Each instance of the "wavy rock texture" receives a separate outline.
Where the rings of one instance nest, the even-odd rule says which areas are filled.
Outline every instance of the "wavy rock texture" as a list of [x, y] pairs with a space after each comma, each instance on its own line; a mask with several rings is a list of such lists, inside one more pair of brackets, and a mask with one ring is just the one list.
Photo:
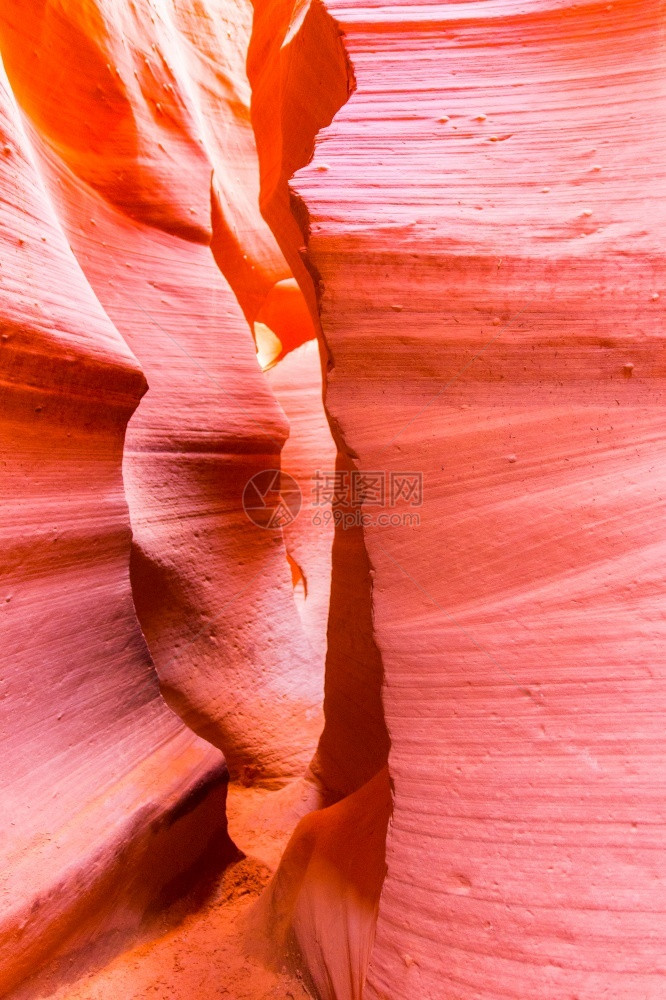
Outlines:
[[337, 26], [320, 0], [292, 3], [287, 0], [256, 0], [247, 61], [248, 76], [252, 87], [251, 111], [260, 170], [260, 201], [261, 209], [297, 279], [319, 330], [316, 290], [312, 283], [308, 260], [301, 257], [305, 224], [302, 206], [295, 202], [288, 183], [295, 171], [307, 164], [313, 155], [315, 137], [320, 129], [328, 125], [335, 114], [348, 98], [352, 84], [352, 73]]
[[384, 768], [365, 785], [332, 805], [310, 813], [300, 821], [285, 851], [274, 879], [255, 911], [254, 935], [259, 940], [266, 925], [271, 928], [270, 944], [274, 955], [288, 955], [304, 968], [308, 984], [316, 997], [362, 997], [369, 959], [373, 944], [380, 892], [385, 875], [384, 846], [391, 805], [388, 776]]
[[310, 256], [322, 282], [322, 324], [333, 366], [327, 377], [327, 406], [360, 469], [423, 473], [421, 524], [367, 525], [363, 535], [373, 570], [374, 632], [382, 657], [394, 806], [387, 846], [387, 873], [364, 997], [659, 997], [663, 991], [663, 951], [660, 928], [666, 893], [659, 857], [665, 827], [659, 778], [665, 763], [660, 717], [666, 692], [662, 672], [663, 506], [663, 211], [654, 196], [664, 172], [662, 4], [656, 3], [492, 2], [407, 6], [328, 5], [345, 36], [358, 88], [319, 140], [313, 164], [298, 175], [296, 187], [310, 214]]
[[224, 807], [226, 771], [220, 754], [188, 731], [164, 705], [132, 604], [128, 567], [131, 528], [120, 474], [125, 427], [147, 386], [136, 360], [99, 305], [69, 247], [37, 174], [4, 71], [0, 80], [2, 222], [1, 351], [3, 539], [1, 717], [3, 822], [0, 891], [0, 990], [4, 993], [46, 960], [83, 947], [94, 935], [119, 940], [136, 930], [163, 890], [211, 849], [222, 863], [228, 848]]
[[[168, 5], [156, 16], [149, 3], [116, 5], [112, 20], [102, 3], [67, 9], [51, 4], [24, 18], [17, 4], [6, 2], [0, 32], [8, 52], [11, 80], [30, 118], [35, 145], [70, 242], [100, 302], [142, 364], [151, 389], [132, 422], [127, 439], [124, 467], [135, 541], [132, 574], [138, 613], [169, 703], [200, 734], [223, 749], [233, 773], [278, 780], [303, 771], [320, 728], [321, 671], [294, 609], [289, 569], [279, 534], [259, 531], [244, 515], [240, 499], [247, 479], [266, 466], [277, 466], [288, 426], [258, 368], [249, 328], [230, 285], [216, 267], [220, 261], [250, 316], [289, 270], [258, 212], [256, 157], [248, 112], [249, 90], [241, 60], [249, 24], [247, 13], [226, 12], [235, 25], [233, 33], [225, 29], [216, 4], [200, 15], [185, 5]], [[86, 37], [81, 59], [58, 92], [53, 75], [82, 37]]]
[[319, 664], [319, 677], [323, 677], [327, 648], [327, 633], [331, 585], [331, 567], [334, 526], [331, 505], [326, 496], [316, 493], [318, 481], [335, 466], [335, 448], [321, 402], [322, 386], [319, 352], [315, 340], [310, 340], [297, 347], [279, 363], [267, 372], [268, 383], [289, 421], [290, 435], [281, 453], [281, 467], [299, 483], [302, 493], [303, 509], [301, 515], [283, 529], [287, 557], [291, 568], [295, 599], [305, 632]]
[[[297, 965], [318, 1000], [661, 999], [664, 993], [662, 840], [664, 571], [663, 210], [657, 197], [665, 170], [663, 0], [476, 0], [419, 4], [194, 0], [0, 0], [0, 107], [2, 442], [6, 497], [2, 691], [3, 813], [10, 817], [0, 848], [0, 991], [10, 991], [48, 962], [64, 979], [70, 958], [121, 949], [204, 863], [223, 867], [232, 852], [225, 821], [226, 766], [243, 782], [283, 788], [241, 811], [239, 829], [274, 858], [281, 830], [311, 805], [325, 804], [300, 821], [251, 923], [255, 949], [278, 971], [248, 975], [241, 943], [225, 937], [237, 996], [293, 995], [283, 963]], [[318, 470], [376, 484], [359, 508], [344, 487], [321, 525], [309, 504], [283, 534], [257, 528], [242, 511], [242, 493], [249, 476], [283, 462], [307, 493]], [[210, 949], [216, 927], [242, 921], [234, 906], [144, 956], [141, 991], [174, 993], [146, 968]], [[218, 991], [210, 970], [199, 976], [198, 957], [179, 979], [177, 1000]], [[123, 955], [103, 997], [132, 989]], [[248, 858], [246, 892], [265, 883], [269, 870]], [[313, 332], [321, 339], [326, 431]]]
[[[338, 485], [345, 482], [356, 467], [335, 415], [326, 408], [338, 455], [324, 468], [319, 487], [330, 499], [335, 528], [332, 552], [324, 701], [325, 725], [310, 771], [330, 808], [304, 819], [296, 828], [258, 915], [272, 945], [272, 961], [281, 963], [286, 951], [319, 997], [361, 999], [373, 944], [379, 896], [385, 872], [385, 839], [392, 794], [386, 764], [389, 744], [381, 698], [383, 670], [373, 631], [370, 567], [361, 526], [354, 521], [358, 512]], [[253, 87], [252, 111], [261, 169], [261, 206], [299, 280], [317, 325], [327, 385], [334, 362], [318, 320], [321, 285], [314, 258], [302, 253], [310, 230], [307, 209], [287, 184], [292, 174], [312, 158], [316, 133], [330, 122], [353, 88], [353, 74], [337, 26], [322, 5], [257, 4], [247, 67]], [[317, 161], [313, 169], [323, 176], [329, 165]], [[280, 95], [279, 113], [275, 114], [275, 93]]]
[[[258, 206], [258, 172], [244, 64], [251, 21], [249, 7], [220, 14], [219, 6], [164, 5], [158, 12], [149, 3], [21, 5], [8, 0], [0, 5], [0, 44], [10, 80], [3, 77], [4, 201], [3, 449], [7, 495], [3, 628], [7, 661], [3, 679], [3, 813], [13, 818], [5, 836], [1, 913], [2, 987], [12, 986], [45, 963], [87, 953], [93, 937], [112, 950], [188, 882], [178, 879], [201, 861], [221, 867], [230, 855], [224, 806], [227, 772], [221, 753], [184, 727], [161, 699], [153, 661], [166, 699], [195, 731], [223, 750], [233, 774], [277, 785], [305, 771], [321, 727], [323, 611], [327, 593], [326, 546], [319, 543], [322, 579], [312, 570], [313, 648], [294, 603], [292, 575], [281, 534], [257, 529], [242, 511], [242, 489], [253, 472], [279, 463], [288, 423], [257, 363], [249, 324], [263, 308], [288, 351], [313, 333], [306, 307]], [[319, 412], [317, 374], [310, 363], [303, 392]]]
[[174, 0], [154, 5], [147, 0], [62, 4], [52, 0], [27, 6], [15, 0], [3, 0], [0, 29], [7, 72], [19, 101], [44, 138], [76, 176], [132, 218], [203, 243], [211, 241], [211, 199], [215, 214], [215, 251], [221, 256], [224, 270], [248, 314], [253, 317], [275, 282], [289, 278], [290, 273], [258, 211], [258, 182], [254, 136], [248, 113], [250, 92], [244, 68], [252, 20], [251, 5], [207, 0], [206, 4]]
[[[326, 373], [333, 367], [325, 332], [319, 324], [320, 281], [313, 255], [304, 253], [309, 231], [307, 207], [289, 187], [289, 177], [312, 158], [316, 137], [348, 99], [354, 86], [353, 71], [342, 42], [340, 29], [321, 2], [301, 5], [257, 3], [247, 67], [253, 90], [252, 109], [261, 173], [261, 205], [282, 249], [301, 282], [305, 298], [315, 315]], [[337, 450], [335, 465], [328, 465], [325, 489], [332, 493], [336, 528], [333, 545], [327, 643], [325, 727], [312, 768], [329, 797], [337, 799], [362, 787], [385, 767], [388, 743], [380, 695], [382, 668], [372, 629], [371, 576], [362, 533], [357, 525], [344, 523], [345, 515], [352, 514], [347, 497], [336, 486], [330, 475], [349, 476], [354, 457], [343, 437], [336, 415], [327, 407], [327, 415]], [[318, 160], [312, 169], [323, 176], [330, 168]], [[275, 114], [275, 93], [280, 95], [279, 113]]]

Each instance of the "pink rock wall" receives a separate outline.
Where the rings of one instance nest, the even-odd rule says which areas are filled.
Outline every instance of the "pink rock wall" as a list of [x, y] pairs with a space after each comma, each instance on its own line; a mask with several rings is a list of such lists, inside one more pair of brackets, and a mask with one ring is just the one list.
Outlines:
[[[293, 599], [292, 576], [281, 534], [258, 530], [241, 509], [242, 490], [253, 471], [278, 463], [289, 425], [256, 361], [249, 321], [284, 295], [291, 273], [258, 209], [258, 173], [244, 65], [251, 21], [249, 10], [227, 11], [228, 29], [214, 4], [207, 13], [180, 4], [156, 14], [150, 4], [21, 7], [9, 0], [0, 6], [0, 44], [10, 80], [3, 77], [5, 223], [3, 371], [6, 514], [2, 628], [7, 659], [3, 697], [3, 814], [12, 818], [5, 834], [0, 915], [2, 988], [12, 986], [44, 965], [86, 950], [94, 938], [123, 941], [159, 906], [164, 889], [205, 858], [219, 867], [230, 854], [224, 806], [227, 773], [221, 747], [234, 776], [278, 784], [305, 771], [321, 727], [322, 653], [309, 642]], [[288, 349], [310, 334], [292, 288], [288, 296], [293, 319], [274, 324]], [[324, 552], [315, 629], [321, 635], [328, 576]], [[186, 729], [161, 699], [159, 689], [190, 727]], [[309, 377], [318, 409], [316, 367]]]
[[[0, 989], [4, 993], [46, 960], [83, 947], [101, 931], [121, 937], [135, 930], [164, 887], [212, 848], [222, 860], [227, 849], [224, 807], [226, 772], [221, 754], [183, 727], [161, 700], [148, 652], [134, 613], [129, 577], [130, 524], [120, 471], [126, 425], [147, 386], [137, 362], [99, 305], [70, 249], [38, 176], [16, 104], [2, 73], [0, 185], [3, 191], [1, 308], [3, 519], [1, 726], [2, 742], [2, 875], [0, 881]], [[141, 885], [134, 880], [136, 868], [146, 872]]]
[[[133, 577], [138, 611], [168, 701], [198, 733], [222, 748], [234, 772], [274, 779], [302, 772], [318, 734], [321, 675], [293, 605], [290, 575], [281, 539], [250, 524], [239, 503], [246, 480], [267, 464], [277, 465], [288, 427], [258, 368], [251, 334], [233, 290], [217, 266], [220, 262], [248, 313], [253, 316], [275, 283], [290, 272], [258, 210], [258, 172], [248, 112], [249, 90], [241, 59], [249, 30], [249, 15], [229, 12], [235, 31], [224, 30], [213, 8], [201, 17], [179, 4], [156, 18], [149, 4], [123, 4], [109, 23], [102, 6], [91, 5], [85, 13], [49, 7], [33, 19], [20, 17], [16, 4], [7, 3], [0, 35], [6, 39], [12, 83], [30, 117], [35, 146], [72, 246], [101, 304], [142, 364], [151, 388], [130, 427], [123, 464], [134, 533]], [[85, 55], [57, 94], [51, 77], [34, 73], [36, 59], [50, 75], [85, 32], [89, 33]], [[31, 61], [28, 56], [37, 36], [43, 40]]]
[[660, 793], [663, 618], [658, 596], [663, 586], [663, 364], [663, 229], [658, 198], [664, 159], [661, 4], [491, 3], [382, 7], [330, 4], [354, 67], [357, 90], [319, 138], [314, 163], [296, 177], [310, 217], [309, 253], [322, 282], [321, 320], [333, 367], [327, 379], [326, 404], [359, 468], [424, 474], [420, 526], [368, 524], [363, 535], [373, 571], [373, 629], [382, 657], [394, 803], [376, 937], [364, 997], [660, 997], [663, 991], [661, 916], [666, 892], [659, 859], [664, 817]]
[[[0, 985], [4, 991], [102, 937], [121, 942], [136, 935], [172, 880], [213, 854], [220, 866], [230, 854], [224, 811], [227, 759], [233, 778], [276, 787], [304, 776], [272, 802], [275, 816], [319, 797], [326, 805], [300, 821], [252, 925], [267, 961], [297, 965], [319, 1000], [661, 999], [663, 995], [663, 682], [663, 224], [659, 196], [664, 171], [663, 4], [659, 1], [498, 0], [382, 6], [352, 3], [95, 2], [26, 4], [0, 0], [0, 107], [2, 443], [6, 494], [2, 686], [3, 811], [10, 817], [0, 849]], [[241, 494], [253, 473], [282, 464], [307, 490], [319, 470], [381, 483], [385, 494], [333, 503], [338, 525], [315, 523], [309, 506], [282, 532], [263, 531], [243, 511]], [[321, 348], [325, 421], [312, 335]]]

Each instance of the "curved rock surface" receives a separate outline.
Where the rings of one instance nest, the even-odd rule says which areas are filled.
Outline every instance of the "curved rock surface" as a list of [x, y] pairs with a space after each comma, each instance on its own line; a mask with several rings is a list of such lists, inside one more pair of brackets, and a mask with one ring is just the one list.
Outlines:
[[281, 453], [281, 465], [284, 471], [296, 479], [302, 494], [303, 507], [300, 515], [284, 528], [284, 539], [288, 561], [291, 567], [295, 601], [308, 639], [319, 663], [319, 677], [323, 678], [327, 647], [327, 637], [331, 584], [331, 570], [334, 524], [331, 501], [325, 491], [318, 486], [334, 466], [336, 451], [322, 405], [322, 382], [319, 352], [315, 340], [309, 340], [296, 348], [285, 358], [267, 372], [268, 383], [289, 422], [290, 434]]
[[372, 780], [332, 805], [310, 813], [300, 821], [285, 851], [275, 877], [256, 909], [253, 928], [258, 939], [265, 924], [271, 928], [271, 950], [274, 955], [289, 955], [303, 966], [307, 982], [316, 997], [326, 998], [347, 997], [358, 1000], [363, 997], [369, 958], [373, 947], [379, 899], [385, 873], [384, 845], [391, 806], [391, 797], [387, 771], [383, 768]]
[[354, 67], [357, 90], [319, 139], [314, 162], [296, 178], [310, 217], [310, 256], [322, 282], [321, 320], [332, 363], [327, 380], [326, 405], [362, 471], [422, 474], [422, 506], [396, 502], [395, 513], [421, 517], [382, 525], [370, 501], [364, 537], [373, 571], [373, 623], [382, 658], [394, 807], [387, 845], [387, 873], [364, 997], [659, 997], [664, 990], [661, 921], [666, 895], [660, 862], [664, 817], [659, 776], [664, 767], [662, 658], [663, 520], [663, 211], [656, 196], [664, 171], [663, 44], [660, 3], [492, 2], [410, 6], [330, 3]]
[[[363, 0], [86, 0], [0, 1], [0, 242], [0, 430], [5, 500], [0, 697], [3, 831], [0, 843], [0, 992], [26, 1000], [57, 986], [61, 997], [79, 967], [134, 945], [98, 983], [100, 991], [174, 992], [153, 971], [189, 952], [174, 995], [205, 1000], [230, 988], [249, 1000], [292, 995], [288, 962], [318, 1000], [663, 999], [663, 746], [664, 274], [663, 178], [666, 155], [663, 0], [504, 0], [379, 4]], [[135, 947], [157, 913], [233, 857], [225, 819], [227, 771], [249, 792], [234, 819], [251, 855], [208, 909], [145, 950]], [[280, 467], [296, 478], [304, 506], [281, 531], [258, 526], [242, 505], [249, 479]], [[240, 900], [269, 884], [248, 925], [255, 959], [247, 965]], [[198, 973], [218, 927], [225, 939], [213, 967]], [[271, 868], [296, 817], [321, 804], [298, 823], [272, 879]], [[234, 979], [214, 982], [228, 955]], [[311, 502], [323, 475], [325, 504]], [[30, 978], [48, 966], [48, 985]]]
[[[291, 273], [258, 209], [258, 172], [243, 63], [250, 26], [249, 8], [229, 12], [235, 36], [220, 24], [217, 4], [197, 11], [183, 3], [157, 13], [149, 3], [60, 5], [52, 2], [26, 10], [9, 0], [0, 5], [0, 45], [10, 78], [3, 77], [3, 311], [3, 450], [7, 499], [3, 577], [3, 814], [11, 818], [3, 846], [1, 989], [10, 988], [43, 966], [89, 954], [93, 938], [112, 948], [142, 928], [148, 916], [196, 881], [194, 866], [222, 866], [231, 854], [225, 819], [226, 765], [215, 744], [241, 779], [278, 783], [304, 772], [320, 730], [322, 662], [305, 635], [293, 598], [292, 576], [281, 534], [256, 528], [242, 509], [243, 486], [256, 471], [279, 464], [288, 424], [257, 363], [248, 320], [283, 296]], [[290, 287], [290, 310], [276, 326], [288, 350], [308, 336], [301, 296]], [[328, 575], [324, 566], [316, 627], [321, 631]], [[159, 690], [189, 725], [186, 729], [161, 698]]]
[[[73, 250], [101, 304], [142, 365], [151, 388], [131, 423], [125, 449], [124, 470], [134, 536], [132, 575], [138, 613], [169, 703], [198, 733], [223, 749], [233, 773], [279, 781], [303, 771], [320, 728], [321, 672], [294, 609], [289, 568], [279, 533], [260, 531], [243, 513], [241, 500], [246, 482], [266, 465], [276, 467], [288, 427], [258, 367], [248, 324], [219, 262], [250, 317], [289, 270], [258, 210], [258, 171], [248, 110], [249, 90], [241, 58], [247, 44], [249, 15], [230, 12], [235, 32], [223, 30], [216, 4], [198, 14], [187, 5], [171, 4], [157, 17], [149, 3], [128, 3], [119, 4], [111, 21], [103, 4], [88, 3], [83, 11], [47, 4], [37, 16], [21, 17], [16, 3], [5, 3], [0, 21], [13, 87], [29, 117], [34, 145]], [[83, 35], [84, 54], [60, 91], [53, 89], [53, 72]]]
[[221, 754], [186, 730], [163, 702], [133, 607], [128, 568], [131, 531], [120, 469], [126, 425], [147, 386], [140, 367], [100, 306], [75, 259], [40, 182], [4, 71], [0, 79], [2, 261], [1, 308], [3, 518], [1, 725], [2, 747], [2, 815], [0, 899], [0, 990], [4, 993], [46, 961], [81, 948], [99, 934], [120, 940], [137, 929], [164, 890], [208, 852], [222, 860], [229, 851], [224, 807], [226, 771]]

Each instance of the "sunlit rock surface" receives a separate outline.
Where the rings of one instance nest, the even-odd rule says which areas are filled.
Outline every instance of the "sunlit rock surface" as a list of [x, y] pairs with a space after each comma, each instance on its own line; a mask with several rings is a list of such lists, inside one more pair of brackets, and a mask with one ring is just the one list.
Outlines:
[[[328, 574], [324, 567], [319, 585], [318, 650], [308, 640], [294, 601], [292, 574], [280, 531], [261, 531], [241, 507], [243, 487], [256, 470], [278, 465], [289, 425], [256, 361], [251, 324], [267, 299], [269, 313], [292, 274], [258, 208], [259, 179], [244, 63], [251, 23], [250, 8], [225, 12], [180, 6], [157, 11], [148, 3], [21, 6], [10, 2], [0, 5], [0, 46], [9, 79], [3, 76], [3, 312], [2, 367], [6, 510], [3, 555], [3, 880], [1, 906], [3, 989], [102, 936], [122, 944], [185, 872], [204, 861], [219, 868], [230, 854], [224, 803], [228, 766], [241, 780], [280, 783], [305, 771], [320, 730], [323, 674], [321, 640]], [[289, 303], [307, 340], [307, 310], [290, 285]], [[288, 351], [294, 321], [273, 322]]]
[[[0, 694], [3, 830], [0, 845], [0, 992], [31, 998], [29, 978], [45, 967], [65, 1000], [69, 962], [117, 957], [70, 998], [214, 997], [218, 988], [240, 1000], [312, 995], [322, 1000], [663, 999], [663, 775], [664, 403], [664, 42], [662, 1], [499, 0], [374, 6], [359, 2], [184, 0], [0, 0], [0, 241], [3, 545]], [[227, 765], [245, 866], [227, 868], [217, 900], [170, 937], [138, 947], [152, 916], [198, 883], [194, 872], [239, 862], [226, 833]], [[278, 528], [259, 526], [242, 504], [248, 480], [279, 467], [295, 479], [302, 509]], [[313, 496], [322, 478], [335, 484], [322, 505]], [[248, 916], [238, 897], [261, 897]]]
[[387, 872], [364, 997], [660, 997], [664, 986], [662, 919], [666, 894], [660, 859], [665, 830], [660, 777], [665, 767], [662, 586], [664, 582], [663, 208], [659, 198], [664, 172], [663, 7], [658, 3], [491, 2], [378, 7], [330, 2], [354, 68], [356, 91], [319, 138], [314, 162], [294, 182], [310, 216], [309, 259], [320, 277], [322, 326], [332, 361], [326, 388], [327, 409], [360, 469], [422, 474], [422, 505], [400, 504], [394, 510], [420, 514], [420, 524], [368, 525], [363, 533], [372, 572], [373, 625], [384, 668], [384, 699], [395, 804], [387, 842]]
[[0, 895], [0, 988], [3, 994], [46, 960], [81, 948], [101, 933], [122, 939], [135, 930], [166, 888], [211, 849], [221, 861], [228, 850], [224, 805], [227, 772], [220, 754], [185, 728], [164, 704], [133, 608], [129, 576], [130, 526], [121, 473], [125, 427], [147, 386], [139, 364], [101, 308], [70, 249], [35, 168], [17, 108], [3, 74], [1, 88], [2, 281], [0, 289], [2, 381], [2, 659], [0, 712], [2, 744], [2, 821]]

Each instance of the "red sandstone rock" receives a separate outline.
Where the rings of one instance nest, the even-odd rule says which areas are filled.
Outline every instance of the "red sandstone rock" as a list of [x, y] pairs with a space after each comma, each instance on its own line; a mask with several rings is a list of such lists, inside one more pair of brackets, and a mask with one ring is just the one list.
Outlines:
[[46, 961], [85, 947], [93, 936], [114, 934], [118, 941], [135, 930], [169, 884], [212, 848], [222, 862], [227, 846], [224, 809], [226, 773], [220, 754], [188, 731], [164, 705], [132, 604], [128, 567], [131, 529], [120, 475], [125, 427], [147, 386], [142, 371], [95, 298], [66, 240], [36, 172], [18, 111], [4, 74], [0, 80], [0, 162], [2, 269], [0, 288], [1, 435], [3, 512], [0, 712], [2, 743], [2, 839], [0, 843], [0, 990], [3, 994]]
[[[2, 430], [7, 489], [3, 742], [8, 828], [0, 912], [2, 983], [7, 986], [102, 933], [130, 934], [169, 881], [224, 837], [222, 757], [181, 725], [162, 701], [128, 588], [131, 513], [133, 600], [167, 700], [196, 732], [223, 748], [235, 774], [278, 784], [304, 772], [320, 729], [321, 661], [326, 653], [325, 724], [306, 780], [282, 790], [263, 818], [290, 814], [321, 795], [329, 805], [300, 822], [256, 917], [255, 933], [268, 935], [271, 961], [295, 958], [323, 1000], [552, 998], [662, 1000], [664, 976], [660, 920], [666, 898], [661, 850], [663, 570], [662, 213], [657, 195], [664, 170], [662, 5], [655, 0], [578, 4], [568, 0], [493, 0], [421, 5], [238, 3], [133, 0], [29, 4], [1, 0], [0, 45], [10, 81], [2, 80], [3, 305]], [[281, 534], [256, 527], [241, 509], [244, 483], [257, 472], [283, 462], [306, 490], [314, 472], [332, 464], [310, 339], [316, 328], [324, 358], [325, 400], [342, 479], [363, 473], [386, 490], [359, 506], [339, 498], [334, 543], [307, 510]], [[257, 366], [251, 329], [270, 372]]]
[[131, 218], [208, 245], [214, 229], [214, 250], [244, 307], [252, 319], [274, 283], [291, 275], [258, 211], [258, 178], [254, 137], [247, 109], [251, 97], [244, 66], [253, 18], [249, 3], [208, 0], [206, 4], [171, 0], [157, 10], [149, 0], [127, 0], [111, 5], [100, 0], [65, 5], [49, 0], [42, 4], [25, 4], [17, 0], [4, 0], [0, 6], [0, 43], [14, 93], [41, 136], [76, 176]]
[[384, 847], [391, 800], [387, 770], [383, 769], [368, 783], [333, 805], [311, 813], [300, 821], [284, 854], [276, 876], [256, 909], [254, 931], [259, 938], [264, 923], [272, 928], [271, 945], [273, 954], [293, 955], [297, 964], [303, 963], [307, 981], [316, 996], [329, 1000], [341, 997], [361, 1000], [370, 954], [373, 946], [379, 896], [385, 873]]
[[326, 654], [331, 582], [331, 562], [334, 531], [332, 506], [325, 488], [327, 477], [335, 466], [335, 448], [324, 412], [321, 398], [322, 388], [319, 352], [315, 341], [310, 340], [300, 346], [267, 372], [268, 383], [289, 421], [290, 433], [281, 454], [282, 469], [296, 479], [301, 490], [303, 506], [298, 517], [284, 528], [285, 547], [292, 574], [294, 597], [307, 637], [320, 665], [319, 676], [323, 679]]
[[[104, 932], [121, 941], [160, 902], [162, 890], [208, 851], [225, 860], [224, 763], [219, 753], [182, 726], [161, 700], [150, 657], [136, 619], [129, 587], [129, 500], [134, 538], [132, 569], [134, 600], [168, 700], [193, 728], [223, 749], [234, 772], [277, 782], [304, 771], [319, 732], [322, 664], [304, 634], [293, 599], [291, 572], [280, 533], [257, 529], [241, 509], [242, 488], [253, 472], [278, 462], [288, 425], [258, 367], [248, 322], [219, 268], [221, 260], [248, 317], [280, 296], [291, 274], [258, 211], [253, 136], [247, 113], [238, 113], [250, 97], [242, 66], [250, 20], [245, 9], [240, 43], [226, 44], [227, 30], [184, 7], [156, 22], [148, 5], [118, 7], [110, 24], [102, 7], [24, 9], [9, 1], [0, 7], [0, 44], [12, 81], [4, 83], [6, 143], [0, 187], [13, 195], [6, 203], [3, 365], [7, 507], [3, 628], [10, 673], [5, 677], [3, 755], [7, 771], [2, 812], [12, 817], [3, 856], [1, 985], [7, 986]], [[308, 336], [307, 320], [292, 288], [289, 313], [277, 327], [288, 350]], [[234, 149], [221, 147], [216, 127], [225, 114]], [[320, 629], [328, 577], [324, 563], [315, 628]], [[238, 92], [225, 92], [224, 60]], [[231, 174], [232, 157], [241, 157], [243, 169]], [[145, 390], [149, 387], [125, 437], [126, 426]]]
[[658, 595], [663, 586], [663, 394], [661, 386], [663, 215], [657, 195], [664, 171], [661, 4], [514, 3], [505, 1], [411, 7], [330, 4], [354, 67], [357, 89], [318, 142], [315, 160], [296, 180], [310, 217], [310, 258], [321, 279], [322, 326], [333, 365], [327, 381], [326, 405], [359, 469], [423, 473], [421, 527], [368, 525], [363, 533], [371, 566], [374, 634], [382, 656], [394, 808], [387, 844], [388, 867], [364, 998], [660, 997], [664, 991], [661, 921], [666, 889], [658, 859], [665, 825], [659, 785], [665, 762], [661, 733], [663, 620]]
[[[250, 97], [237, 43], [209, 16], [176, 5], [169, 17], [154, 19], [149, 4], [122, 4], [107, 31], [93, 32], [104, 21], [103, 8], [91, 3], [86, 14], [47, 7], [38, 19], [19, 17], [16, 5], [7, 2], [0, 32], [8, 51], [12, 82], [35, 129], [34, 143], [71, 244], [101, 304], [143, 366], [150, 388], [130, 427], [125, 448], [124, 470], [134, 536], [132, 574], [137, 610], [168, 701], [198, 733], [222, 748], [233, 772], [277, 781], [303, 772], [319, 732], [321, 669], [304, 634], [293, 603], [291, 575], [279, 533], [262, 531], [248, 520], [240, 504], [246, 481], [264, 467], [276, 466], [288, 428], [258, 367], [248, 324], [217, 263], [225, 270], [249, 313], [289, 270], [260, 216], [249, 178], [258, 173], [249, 121], [239, 110]], [[26, 57], [37, 35], [45, 41], [37, 55], [50, 69], [85, 31], [91, 32], [85, 57], [58, 94]], [[220, 233], [240, 229], [247, 251], [231, 247]], [[245, 258], [256, 260], [256, 282], [244, 281]], [[222, 149], [219, 130], [224, 125], [233, 146]], [[247, 11], [235, 31], [249, 31]], [[99, 105], [108, 109], [109, 121], [95, 114]], [[124, 23], [133, 26], [128, 38], [122, 32]], [[229, 77], [233, 94], [222, 84]]]

